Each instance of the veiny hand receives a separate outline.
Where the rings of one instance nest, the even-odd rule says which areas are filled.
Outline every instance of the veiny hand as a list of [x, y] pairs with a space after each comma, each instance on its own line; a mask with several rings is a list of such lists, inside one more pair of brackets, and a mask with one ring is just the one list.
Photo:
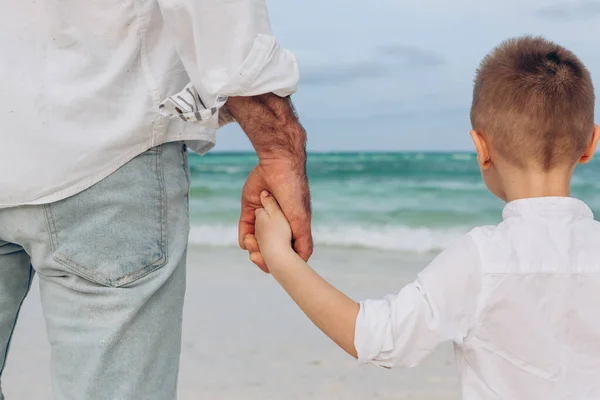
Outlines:
[[239, 245], [250, 252], [252, 261], [264, 271], [269, 272], [252, 236], [255, 230], [255, 210], [262, 207], [260, 196], [262, 191], [267, 190], [278, 202], [291, 227], [293, 247], [300, 257], [307, 261], [312, 253], [313, 245], [311, 231], [311, 216], [309, 187], [306, 175], [306, 133], [299, 121], [290, 98], [284, 98], [271, 93], [247, 97], [230, 97], [226, 104], [226, 112], [230, 114], [222, 123], [229, 119], [235, 119], [251, 141], [260, 161], [256, 168], [250, 174], [242, 192], [242, 209], [239, 227]]
[[[263, 191], [261, 195], [261, 201], [264, 208], [256, 209], [255, 236], [257, 243], [250, 243], [254, 246], [258, 245], [263, 259], [269, 263], [286, 252], [292, 252], [291, 244], [292, 238], [292, 233], [291, 228], [277, 201], [267, 191]], [[253, 239], [251, 235], [249, 240], [252, 241]]]
[[291, 241], [293, 248], [300, 257], [306, 261], [311, 257], [313, 249], [313, 243], [311, 231], [311, 219], [310, 196], [304, 165], [296, 165], [285, 159], [273, 159], [269, 160], [262, 160], [256, 168], [250, 173], [242, 193], [242, 211], [239, 226], [239, 241], [241, 248], [249, 251], [251, 261], [265, 272], [269, 271], [253, 236], [255, 232], [256, 210], [263, 208], [261, 200], [261, 193], [266, 190], [276, 199], [283, 213], [289, 222], [292, 234]]

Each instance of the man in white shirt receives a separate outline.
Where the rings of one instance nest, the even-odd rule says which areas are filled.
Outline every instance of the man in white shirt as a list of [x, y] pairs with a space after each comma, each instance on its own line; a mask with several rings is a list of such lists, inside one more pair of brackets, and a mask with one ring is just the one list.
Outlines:
[[[38, 275], [47, 330], [52, 349], [52, 378], [56, 399], [99, 400], [175, 399], [176, 395], [185, 276], [185, 259], [189, 226], [187, 148], [204, 153], [214, 145], [218, 125], [234, 119], [242, 126], [256, 150], [260, 161], [243, 190], [240, 239], [254, 231], [254, 209], [260, 206], [260, 193], [264, 188], [274, 193], [293, 224], [295, 249], [306, 260], [312, 253], [309, 192], [305, 172], [305, 135], [288, 98], [296, 89], [298, 74], [296, 58], [277, 44], [271, 32], [264, 0], [109, 0], [97, 1], [51, 0], [40, 2], [1, 0], [0, 111], [4, 125], [0, 134], [0, 278], [0, 372], [4, 369], [8, 349], [21, 304], [29, 289], [35, 271]], [[265, 271], [264, 260], [253, 259]]]

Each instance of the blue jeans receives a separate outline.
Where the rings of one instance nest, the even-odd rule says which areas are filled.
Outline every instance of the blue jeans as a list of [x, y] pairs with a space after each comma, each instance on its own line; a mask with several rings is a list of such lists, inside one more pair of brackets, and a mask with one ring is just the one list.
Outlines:
[[38, 273], [42, 303], [51, 350], [53, 390], [56, 400], [175, 400], [180, 351], [182, 316], [185, 287], [186, 257], [189, 229], [188, 195], [189, 191], [189, 173], [186, 147], [179, 142], [156, 147], [142, 154], [93, 187], [65, 200], [42, 206], [27, 206], [0, 210], [0, 376], [5, 364], [10, 342], [22, 303], [30, 287], [34, 273]]

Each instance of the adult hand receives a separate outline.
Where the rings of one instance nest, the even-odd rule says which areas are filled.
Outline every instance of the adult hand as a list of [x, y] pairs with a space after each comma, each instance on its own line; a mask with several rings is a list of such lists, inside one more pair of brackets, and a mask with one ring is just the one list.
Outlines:
[[265, 272], [269, 272], [253, 235], [255, 231], [255, 210], [263, 207], [261, 203], [261, 193], [265, 190], [272, 194], [279, 204], [290, 225], [292, 232], [292, 246], [299, 256], [307, 262], [313, 252], [313, 243], [311, 231], [311, 218], [310, 197], [308, 183], [303, 167], [297, 166], [284, 159], [275, 160], [261, 161], [250, 174], [242, 192], [242, 209], [239, 227], [239, 241], [242, 248], [249, 251], [251, 260], [261, 269]]
[[239, 226], [239, 243], [241, 248], [249, 251], [251, 260], [264, 271], [269, 272], [254, 237], [255, 210], [262, 207], [260, 199], [261, 192], [265, 190], [272, 194], [279, 203], [292, 229], [293, 248], [306, 262], [312, 254], [313, 248], [311, 229], [311, 213], [309, 188], [306, 173], [306, 134], [300, 123], [289, 98], [282, 98], [271, 93], [252, 97], [230, 97], [225, 108], [240, 125], [252, 143], [258, 155], [259, 163], [249, 176], [242, 192], [242, 208]]

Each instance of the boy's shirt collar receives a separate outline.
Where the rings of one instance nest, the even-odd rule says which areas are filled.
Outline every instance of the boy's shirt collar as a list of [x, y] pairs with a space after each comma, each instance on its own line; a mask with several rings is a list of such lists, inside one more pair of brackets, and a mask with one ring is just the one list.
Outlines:
[[570, 197], [541, 197], [533, 198], [521, 199], [509, 202], [504, 208], [502, 215], [504, 220], [513, 217], [546, 216], [549, 214], [556, 215], [569, 215], [592, 219], [594, 218], [593, 212], [583, 201]]

